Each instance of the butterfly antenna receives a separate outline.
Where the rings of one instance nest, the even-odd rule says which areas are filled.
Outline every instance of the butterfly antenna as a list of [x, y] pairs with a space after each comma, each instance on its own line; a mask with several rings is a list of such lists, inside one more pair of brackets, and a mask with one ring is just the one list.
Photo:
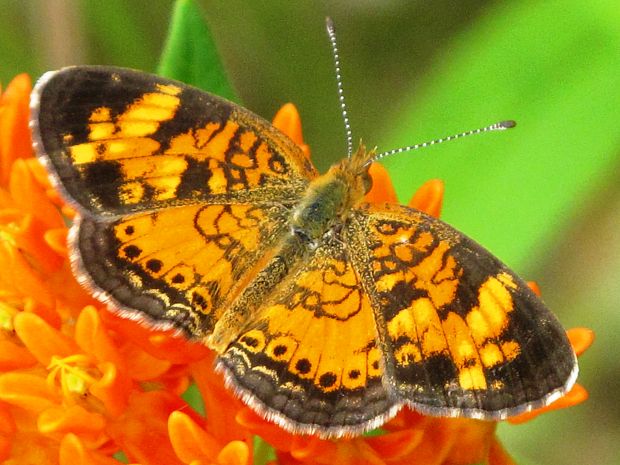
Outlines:
[[506, 120], [481, 128], [464, 132], [457, 134], [429, 141], [422, 143], [394, 149], [377, 154], [371, 159], [374, 161], [396, 154], [415, 150], [465, 137], [492, 131], [497, 131], [509, 129], [516, 126], [516, 122], [511, 120]]
[[341, 72], [339, 55], [336, 38], [334, 24], [331, 18], [327, 16], [326, 23], [327, 33], [331, 44], [335, 67], [335, 72], [337, 84], [338, 97], [341, 109], [342, 118], [344, 123], [347, 141], [347, 154], [349, 158], [352, 156], [353, 148], [352, 133], [347, 111], [347, 108], [344, 95]]

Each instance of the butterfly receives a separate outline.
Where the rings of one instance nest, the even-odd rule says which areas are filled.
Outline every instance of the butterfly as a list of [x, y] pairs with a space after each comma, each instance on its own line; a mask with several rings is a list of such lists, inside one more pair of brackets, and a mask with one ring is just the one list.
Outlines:
[[251, 408], [290, 431], [332, 437], [358, 434], [383, 424], [405, 405], [427, 415], [498, 420], [546, 405], [571, 389], [578, 372], [575, 355], [559, 322], [527, 285], [488, 251], [442, 221], [407, 206], [363, 202], [372, 184], [368, 169], [377, 154], [362, 147], [320, 175], [298, 146], [266, 121], [238, 105], [179, 82], [128, 69], [81, 65], [47, 73], [36, 83], [31, 102], [34, 147], [56, 187], [77, 212], [69, 237], [73, 269], [79, 281], [117, 313], [163, 328], [173, 328], [213, 349], [228, 384]]

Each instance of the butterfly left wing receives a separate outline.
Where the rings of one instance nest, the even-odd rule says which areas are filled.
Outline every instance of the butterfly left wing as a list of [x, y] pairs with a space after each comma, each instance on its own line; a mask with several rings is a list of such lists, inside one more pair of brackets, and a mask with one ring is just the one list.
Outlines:
[[37, 83], [31, 96], [31, 124], [36, 152], [49, 171], [53, 181], [65, 198], [82, 212], [102, 218], [112, 218], [139, 212], [199, 203], [244, 203], [276, 198], [279, 203], [293, 202], [317, 173], [298, 146], [263, 119], [238, 105], [179, 82], [129, 69], [98, 66], [76, 66], [46, 73]]
[[128, 316], [182, 329], [187, 336], [203, 337], [211, 332], [227, 297], [250, 279], [254, 267], [281, 233], [289, 209], [317, 172], [298, 146], [263, 119], [235, 104], [182, 83], [129, 69], [97, 66], [76, 66], [46, 73], [36, 84], [31, 97], [31, 124], [35, 149], [62, 195], [79, 211], [71, 231], [71, 253], [73, 268], [79, 280], [101, 300]]

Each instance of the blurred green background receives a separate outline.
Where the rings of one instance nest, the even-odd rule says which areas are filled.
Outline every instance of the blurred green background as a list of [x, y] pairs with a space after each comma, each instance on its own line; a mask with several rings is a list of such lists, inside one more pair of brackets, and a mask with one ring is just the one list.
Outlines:
[[[483, 1], [344, 0], [340, 1], [202, 1], [198, 1], [215, 39], [232, 84], [244, 105], [269, 120], [281, 104], [292, 100], [301, 111], [307, 143], [311, 145], [315, 161], [322, 170], [345, 154], [345, 140], [340, 116], [331, 54], [324, 28], [324, 16], [331, 15], [337, 27], [345, 89], [354, 138], [386, 150], [511, 118], [518, 121], [517, 129], [471, 138], [385, 160], [404, 203], [425, 179], [440, 178], [447, 182], [443, 218], [487, 247], [525, 278], [539, 282], [545, 300], [566, 327], [585, 326], [595, 329], [597, 342], [581, 359], [580, 382], [588, 388], [592, 398], [579, 407], [546, 415], [522, 426], [501, 425], [499, 435], [519, 464], [620, 464], [620, 278], [620, 6], [617, 0]], [[155, 71], [166, 36], [173, 1], [0, 0], [0, 80], [4, 87], [15, 73], [29, 72], [34, 78], [44, 71], [72, 63], [110, 64]]]

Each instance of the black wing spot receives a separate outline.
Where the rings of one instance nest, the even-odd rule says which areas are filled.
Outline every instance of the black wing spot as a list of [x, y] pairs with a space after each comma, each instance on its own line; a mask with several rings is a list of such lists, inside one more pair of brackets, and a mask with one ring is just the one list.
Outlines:
[[147, 269], [155, 273], [157, 273], [162, 270], [163, 265], [162, 261], [157, 259], [151, 259], [146, 262], [146, 265]]
[[296, 364], [295, 367], [297, 371], [301, 374], [305, 374], [309, 373], [312, 367], [312, 366], [309, 360], [304, 358], [305, 359], [299, 359]]
[[276, 356], [280, 356], [285, 354], [287, 352], [288, 348], [284, 345], [277, 345], [273, 350], [273, 354]]
[[142, 252], [142, 249], [134, 245], [127, 245], [123, 250], [125, 254], [126, 257], [130, 259], [134, 259], [140, 256]]
[[241, 342], [244, 344], [249, 347], [256, 348], [259, 344], [259, 343], [258, 339], [249, 336], [245, 336], [241, 338]]
[[328, 388], [333, 386], [336, 382], [337, 380], [337, 376], [332, 372], [327, 372], [320, 376], [319, 381], [320, 386], [324, 388]]

